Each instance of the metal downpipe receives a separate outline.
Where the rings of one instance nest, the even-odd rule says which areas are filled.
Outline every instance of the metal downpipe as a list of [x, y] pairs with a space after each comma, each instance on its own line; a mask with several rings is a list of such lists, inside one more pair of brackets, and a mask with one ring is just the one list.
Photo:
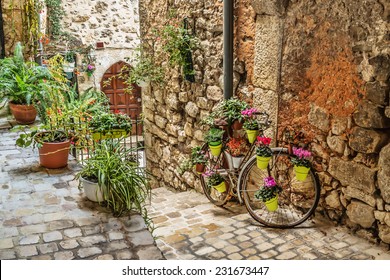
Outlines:
[[234, 34], [233, 25], [234, 18], [233, 17], [234, 4], [234, 0], [224, 0], [223, 3], [223, 73], [224, 81], [223, 79], [224, 85], [224, 99], [227, 100], [233, 96], [233, 38]]

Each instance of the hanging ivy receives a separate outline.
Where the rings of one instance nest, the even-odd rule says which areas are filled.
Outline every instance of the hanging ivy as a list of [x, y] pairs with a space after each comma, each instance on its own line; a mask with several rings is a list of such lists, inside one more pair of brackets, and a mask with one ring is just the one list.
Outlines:
[[65, 14], [64, 10], [62, 6], [62, 0], [44, 0], [47, 8], [48, 20], [48, 32], [51, 36], [54, 39], [58, 39], [59, 36], [63, 35], [63, 33], [61, 21], [63, 17]]
[[40, 33], [39, 26], [39, 15], [38, 13], [40, 6], [39, 0], [24, 0], [24, 7], [22, 15], [22, 19], [23, 25], [22, 24], [23, 31], [22, 35], [23, 45], [25, 46], [34, 53], [36, 53], [37, 47], [37, 41]]

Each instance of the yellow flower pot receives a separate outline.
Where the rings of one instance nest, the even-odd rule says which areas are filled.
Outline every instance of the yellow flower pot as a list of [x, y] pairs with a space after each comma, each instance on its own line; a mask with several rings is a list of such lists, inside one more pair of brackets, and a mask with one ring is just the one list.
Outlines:
[[127, 131], [123, 129], [113, 129], [111, 130], [110, 130], [105, 133], [98, 132], [94, 132], [92, 135], [93, 140], [101, 140], [108, 139], [119, 138], [127, 136], [129, 133], [125, 132]]
[[298, 166], [294, 165], [294, 169], [296, 176], [297, 180], [300, 181], [305, 181], [308, 175], [310, 168], [309, 168], [302, 166]]
[[222, 148], [222, 144], [220, 144], [216, 146], [209, 145], [210, 150], [212, 155], [218, 157], [221, 153]]
[[215, 188], [218, 192], [222, 193], [226, 191], [226, 185], [224, 181], [223, 182], [215, 186], [212, 187]]
[[273, 212], [277, 210], [278, 208], [278, 196], [275, 197], [265, 202], [265, 204], [267, 208], [268, 211]]
[[258, 135], [259, 131], [257, 130], [246, 130], [247, 135], [249, 143], [251, 144], [254, 143]]
[[262, 170], [267, 169], [269, 161], [270, 161], [271, 157], [268, 157], [256, 156], [257, 160], [257, 167]]

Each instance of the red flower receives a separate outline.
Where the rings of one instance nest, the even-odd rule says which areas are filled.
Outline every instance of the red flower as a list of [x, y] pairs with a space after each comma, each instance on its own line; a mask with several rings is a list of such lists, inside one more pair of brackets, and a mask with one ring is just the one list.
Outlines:
[[262, 144], [267, 146], [270, 145], [272, 139], [268, 137], [264, 137], [258, 136], [257, 139], [258, 144]]

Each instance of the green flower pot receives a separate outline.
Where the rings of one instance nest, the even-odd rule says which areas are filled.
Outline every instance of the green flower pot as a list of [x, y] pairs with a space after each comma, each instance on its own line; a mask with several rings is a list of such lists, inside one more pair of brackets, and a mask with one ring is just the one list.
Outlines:
[[275, 197], [265, 202], [265, 204], [267, 208], [268, 211], [273, 212], [277, 210], [278, 208], [278, 196]]
[[258, 135], [259, 131], [257, 130], [246, 130], [247, 135], [249, 143], [251, 144], [254, 143]]
[[308, 175], [310, 168], [309, 168], [302, 166], [298, 166], [294, 165], [294, 169], [296, 177], [298, 181], [305, 181]]
[[257, 160], [257, 167], [262, 170], [267, 169], [269, 161], [270, 161], [271, 157], [268, 157], [256, 156]]
[[209, 147], [212, 155], [217, 157], [221, 154], [222, 148], [222, 143], [221, 143], [218, 145], [212, 145], [212, 143], [209, 143]]
[[215, 188], [218, 192], [222, 193], [226, 191], [226, 185], [224, 181], [223, 182], [215, 186], [212, 187]]

